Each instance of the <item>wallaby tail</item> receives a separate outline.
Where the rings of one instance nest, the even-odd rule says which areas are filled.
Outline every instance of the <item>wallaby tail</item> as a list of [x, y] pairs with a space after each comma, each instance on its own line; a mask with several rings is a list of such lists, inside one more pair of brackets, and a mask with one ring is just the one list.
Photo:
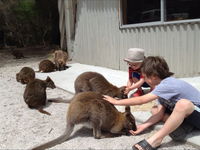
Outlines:
[[64, 133], [65, 134], [63, 134], [57, 138], [51, 141], [45, 143], [38, 146], [36, 146], [33, 148], [30, 149], [32, 150], [43, 150], [54, 146], [58, 144], [60, 144], [67, 140], [70, 136], [74, 128], [74, 125], [70, 125], [68, 124], [66, 129]]
[[42, 109], [44, 108], [40, 108], [37, 110], [41, 113], [43, 113], [47, 115], [52, 115], [50, 113], [44, 110]]
[[48, 99], [48, 102], [61, 103], [70, 103], [71, 101], [71, 99], [65, 99], [65, 100], [61, 98], [59, 99]]

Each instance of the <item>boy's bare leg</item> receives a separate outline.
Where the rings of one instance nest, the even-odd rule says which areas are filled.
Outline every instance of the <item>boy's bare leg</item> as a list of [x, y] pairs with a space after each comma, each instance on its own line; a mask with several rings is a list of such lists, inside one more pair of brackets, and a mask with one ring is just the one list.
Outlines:
[[147, 141], [152, 147], [156, 147], [160, 145], [164, 137], [168, 135], [169, 133], [173, 132], [176, 128], [180, 126], [184, 119], [194, 111], [194, 107], [193, 103], [185, 99], [182, 99], [176, 103], [175, 107], [172, 113], [166, 121], [164, 125], [160, 130], [147, 140]]
[[[158, 113], [159, 109], [158, 110], [158, 105], [154, 105], [151, 110], [151, 114], [153, 115], [157, 113]], [[163, 123], [164, 122], [168, 119], [169, 115], [170, 114], [165, 113], [162, 119]]]

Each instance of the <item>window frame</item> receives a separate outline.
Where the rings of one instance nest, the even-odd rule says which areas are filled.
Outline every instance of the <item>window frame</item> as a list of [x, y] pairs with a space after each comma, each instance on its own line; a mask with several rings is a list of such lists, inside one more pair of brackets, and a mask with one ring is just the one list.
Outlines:
[[170, 21], [164, 21], [166, 12], [164, 11], [166, 10], [165, 7], [166, 6], [165, 3], [166, 0], [160, 0], [161, 16], [161, 20], [159, 21], [150, 22], [144, 23], [128, 24], [123, 24], [123, 15], [124, 11], [122, 7], [122, 1], [124, 0], [120, 0], [120, 10], [119, 8], [120, 14], [119, 12], [120, 18], [120, 22], [119, 20], [120, 25], [120, 29], [134, 28], [139, 27], [145, 27], [154, 26], [167, 25], [178, 24], [191, 23], [195, 23], [200, 22], [200, 18], [198, 19], [188, 19], [184, 20]]

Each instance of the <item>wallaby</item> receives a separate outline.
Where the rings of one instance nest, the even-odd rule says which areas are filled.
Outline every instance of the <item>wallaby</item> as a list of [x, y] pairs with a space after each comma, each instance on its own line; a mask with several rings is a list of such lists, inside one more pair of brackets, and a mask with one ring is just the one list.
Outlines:
[[29, 67], [23, 67], [20, 71], [20, 72], [16, 74], [16, 78], [17, 82], [19, 82], [23, 84], [26, 84], [35, 79], [35, 73], [33, 69]]
[[39, 71], [37, 72], [53, 72], [55, 69], [55, 64], [51, 61], [47, 59], [46, 60], [42, 60], [39, 64]]
[[104, 76], [96, 72], [85, 72], [81, 74], [76, 78], [74, 85], [75, 89], [75, 93], [83, 92], [88, 91], [93, 91], [98, 92], [104, 95], [108, 95], [112, 97], [125, 98], [127, 98], [127, 96], [128, 95], [124, 94], [125, 88], [125, 86], [123, 86], [119, 88], [115, 86], [110, 83], [109, 82]]
[[49, 76], [48, 78], [47, 76], [46, 80], [35, 79], [27, 84], [23, 95], [25, 103], [27, 104], [29, 108], [33, 108], [37, 109], [42, 113], [49, 115], [51, 115], [51, 114], [43, 110], [43, 108], [46, 104], [47, 99], [46, 92], [46, 88], [48, 87], [53, 89], [57, 87], [55, 85], [54, 83]]
[[63, 134], [57, 138], [53, 140], [48, 142], [32, 148], [33, 150], [37, 150], [49, 148], [61, 143], [67, 140], [70, 136], [73, 131], [75, 125], [77, 124], [84, 123], [88, 123], [92, 125], [93, 131], [93, 136], [98, 139], [107, 137], [108, 136], [102, 134], [102, 131], [112, 134], [116, 135], [120, 135], [125, 134], [126, 136], [129, 132], [129, 130], [136, 130], [135, 118], [134, 117], [131, 113], [130, 111], [130, 107], [126, 107], [126, 112], [122, 113], [117, 110], [114, 105], [104, 100], [102, 95], [96, 92], [82, 92], [77, 94], [73, 97], [69, 107], [68, 110], [66, 122], [66, 128]]
[[67, 69], [66, 68], [66, 63], [68, 59], [68, 54], [64, 51], [60, 50], [56, 50], [54, 53], [54, 60], [56, 68], [56, 70], [60, 70], [59, 71]]
[[12, 48], [11, 50], [11, 54], [17, 59], [25, 58], [23, 54], [23, 53], [18, 50]]

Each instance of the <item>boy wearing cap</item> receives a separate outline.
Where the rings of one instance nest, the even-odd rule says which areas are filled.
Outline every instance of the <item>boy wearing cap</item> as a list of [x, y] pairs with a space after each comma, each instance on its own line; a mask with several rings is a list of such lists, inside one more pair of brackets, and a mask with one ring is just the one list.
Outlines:
[[129, 49], [128, 50], [128, 54], [124, 61], [126, 61], [129, 66], [128, 70], [129, 74], [129, 76], [127, 84], [125, 91], [125, 94], [127, 94], [132, 90], [136, 89], [137, 87], [137, 91], [133, 93], [130, 97], [134, 97], [144, 95], [144, 93], [142, 89], [142, 87], [149, 87], [149, 85], [144, 81], [144, 77], [141, 75], [141, 71], [140, 71], [142, 63], [145, 57], [144, 55], [145, 51], [144, 49], [136, 48], [131, 48]]

